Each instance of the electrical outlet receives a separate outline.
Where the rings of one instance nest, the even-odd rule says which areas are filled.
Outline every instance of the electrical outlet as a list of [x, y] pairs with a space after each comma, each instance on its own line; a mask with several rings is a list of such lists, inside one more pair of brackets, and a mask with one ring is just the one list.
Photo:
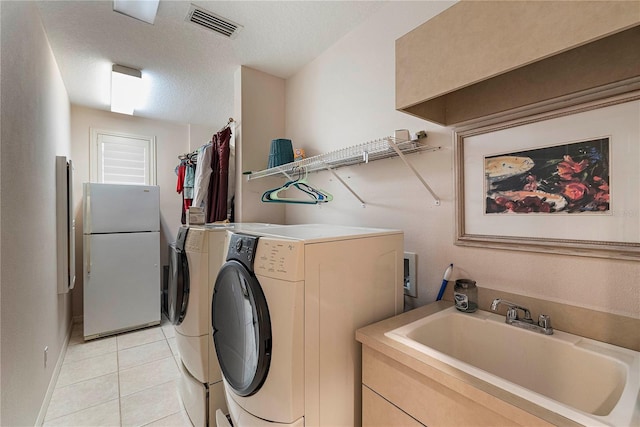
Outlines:
[[404, 294], [408, 296], [416, 298], [417, 296], [417, 272], [416, 268], [417, 254], [409, 252], [404, 252]]
[[44, 351], [44, 365], [45, 369], [47, 367], [48, 357], [48, 346], [45, 346]]

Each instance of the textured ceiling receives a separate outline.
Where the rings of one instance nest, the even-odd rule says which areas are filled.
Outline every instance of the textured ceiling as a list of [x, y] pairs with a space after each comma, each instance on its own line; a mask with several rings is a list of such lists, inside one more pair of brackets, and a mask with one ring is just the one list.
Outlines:
[[[289, 77], [382, 7], [385, 2], [377, 1], [160, 1], [155, 24], [151, 25], [113, 11], [111, 0], [89, 1], [41, 1], [37, 3], [45, 29], [72, 103], [99, 109], [109, 110], [110, 70], [113, 63], [140, 69], [149, 86], [149, 96], [146, 105], [135, 112], [137, 116], [210, 126], [222, 126], [233, 113], [234, 73], [243, 65], [283, 78]], [[185, 21], [191, 3], [244, 26], [235, 39], [228, 39]]]

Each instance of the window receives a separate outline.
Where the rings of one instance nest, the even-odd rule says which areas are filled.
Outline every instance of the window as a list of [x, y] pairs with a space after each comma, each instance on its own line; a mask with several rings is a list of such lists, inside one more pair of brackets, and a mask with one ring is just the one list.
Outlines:
[[155, 137], [131, 135], [108, 131], [91, 129], [91, 144], [90, 155], [91, 159], [90, 178], [91, 182], [122, 184], [156, 185], [156, 156]]

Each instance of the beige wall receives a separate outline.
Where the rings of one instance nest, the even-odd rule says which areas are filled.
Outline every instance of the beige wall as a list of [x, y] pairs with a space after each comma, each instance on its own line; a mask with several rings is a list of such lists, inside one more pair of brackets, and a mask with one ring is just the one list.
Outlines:
[[282, 185], [281, 178], [267, 178], [257, 181], [247, 181], [242, 172], [247, 171], [258, 171], [266, 168], [271, 140], [285, 136], [285, 80], [244, 66], [235, 73], [235, 108], [234, 117], [238, 122], [236, 126], [236, 194], [242, 195], [236, 199], [236, 222], [257, 222], [284, 223], [285, 206], [278, 204], [265, 204], [260, 202], [261, 195], [267, 189]]
[[[368, 203], [364, 209], [351, 194], [325, 171], [310, 177], [310, 182], [334, 194], [334, 201], [322, 206], [286, 206], [287, 223], [319, 222], [402, 228], [405, 232], [405, 249], [418, 254], [418, 300], [406, 298], [410, 307], [422, 305], [435, 300], [445, 268], [452, 262], [456, 266], [454, 276], [475, 278], [479, 286], [640, 318], [640, 263], [636, 262], [458, 247], [454, 245], [454, 184], [452, 130], [395, 111], [394, 84], [394, 41], [449, 5], [442, 2], [392, 2], [364, 24], [341, 40], [286, 82], [286, 135], [310, 154], [316, 154], [394, 134], [394, 129], [427, 130], [429, 144], [443, 147], [439, 151], [408, 156], [410, 160], [442, 200], [441, 206], [435, 206], [429, 193], [397, 158], [337, 170], [339, 174]], [[415, 61], [429, 61], [427, 56]]]
[[[174, 241], [177, 230], [181, 223], [181, 210], [182, 196], [176, 192], [176, 176], [173, 169], [179, 164], [178, 155], [188, 152], [207, 142], [211, 137], [212, 131], [202, 127], [130, 116], [73, 105], [71, 109], [71, 130], [72, 156], [74, 163], [74, 191], [76, 227], [76, 287], [72, 293], [74, 317], [82, 315], [83, 287], [83, 268], [82, 258], [83, 254], [82, 225], [82, 183], [89, 181], [89, 162], [90, 129], [109, 130], [134, 135], [155, 136], [157, 157], [157, 183], [160, 187], [161, 260], [162, 265], [168, 265], [168, 244]], [[190, 132], [193, 131], [194, 141], [190, 141]], [[208, 140], [200, 141], [209, 133]]]
[[213, 126], [205, 126], [194, 124], [188, 124], [188, 136], [189, 146], [188, 150], [193, 151], [197, 149], [201, 146], [210, 142], [211, 142], [213, 134], [225, 125], [225, 123], [216, 124]]
[[[70, 154], [69, 100], [57, 66], [43, 29], [36, 6], [31, 2], [0, 2], [2, 55], [1, 94], [1, 181], [2, 231], [0, 243], [2, 249], [1, 268], [1, 388], [1, 426], [35, 425], [38, 419], [53, 374], [71, 325], [70, 295], [57, 293], [55, 174], [55, 156]], [[48, 345], [48, 364], [44, 364], [44, 347]]]

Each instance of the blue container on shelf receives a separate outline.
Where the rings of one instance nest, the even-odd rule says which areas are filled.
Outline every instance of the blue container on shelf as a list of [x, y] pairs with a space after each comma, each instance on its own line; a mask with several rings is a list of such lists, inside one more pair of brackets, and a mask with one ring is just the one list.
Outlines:
[[268, 168], [274, 167], [293, 162], [294, 160], [294, 154], [291, 140], [281, 138], [272, 140], [270, 150], [268, 162]]

